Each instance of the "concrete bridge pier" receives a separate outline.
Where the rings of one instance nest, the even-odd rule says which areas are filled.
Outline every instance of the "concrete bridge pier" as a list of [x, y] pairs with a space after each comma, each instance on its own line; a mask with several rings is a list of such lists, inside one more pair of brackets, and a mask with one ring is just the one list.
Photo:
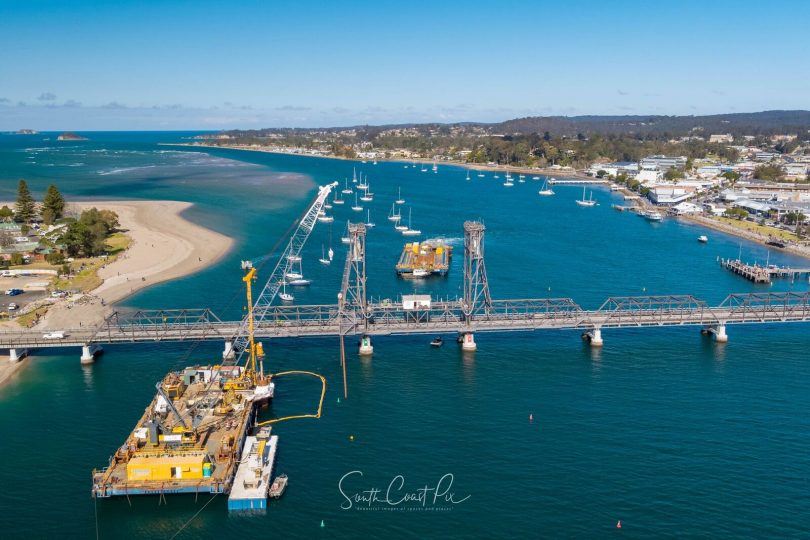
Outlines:
[[80, 363], [83, 365], [88, 365], [93, 364], [97, 355], [101, 354], [103, 350], [101, 346], [97, 344], [87, 344], [82, 346], [82, 353], [80, 359]]
[[462, 333], [462, 337], [461, 346], [462, 350], [466, 352], [472, 352], [477, 350], [477, 345], [474, 339], [474, 335], [472, 332]]
[[367, 335], [363, 335], [360, 341], [359, 348], [358, 352], [360, 356], [371, 356], [373, 353], [373, 347], [371, 337]]
[[709, 331], [714, 334], [716, 342], [720, 343], [724, 343], [728, 342], [728, 336], [726, 332], [726, 324], [719, 324], [709, 328]]
[[601, 327], [594, 327], [593, 329], [583, 334], [583, 338], [589, 342], [592, 347], [603, 347], [603, 340], [601, 332]]
[[235, 355], [233, 348], [233, 342], [229, 340], [225, 341], [224, 349], [222, 355], [223, 360], [230, 360], [234, 359]]
[[21, 361], [23, 357], [25, 357], [28, 353], [27, 349], [22, 349], [11, 348], [9, 351], [9, 362], [14, 363]]

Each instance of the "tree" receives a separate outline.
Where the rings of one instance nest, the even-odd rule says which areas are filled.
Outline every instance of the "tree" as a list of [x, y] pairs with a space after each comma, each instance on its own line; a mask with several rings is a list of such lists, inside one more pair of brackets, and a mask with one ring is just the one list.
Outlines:
[[28, 222], [35, 216], [35, 202], [32, 196], [25, 180], [21, 179], [18, 184], [17, 197], [15, 208], [15, 216], [17, 221], [22, 222]]
[[107, 210], [99, 210], [95, 208], [83, 211], [79, 219], [68, 226], [62, 239], [70, 256], [85, 256], [89, 257], [103, 254], [106, 249], [106, 237], [119, 226], [117, 213]]
[[0, 220], [5, 220], [13, 217], [14, 214], [12, 210], [7, 205], [3, 205], [0, 209]]
[[599, 169], [596, 174], [597, 179], [598, 178], [602, 178], [608, 174], [604, 169]]
[[754, 178], [763, 180], [772, 181], [782, 180], [784, 174], [782, 168], [777, 165], [759, 165], [754, 170]]
[[682, 170], [672, 167], [665, 172], [664, 177], [666, 180], [671, 181], [678, 179], [684, 178], [686, 173]]
[[740, 221], [748, 216], [748, 212], [742, 208], [735, 207], [731, 208], [726, 208], [725, 213], [726, 217], [739, 219]]
[[48, 188], [43, 200], [42, 212], [43, 221], [48, 225], [52, 224], [55, 220], [59, 219], [63, 216], [65, 205], [65, 201], [55, 184], [51, 184]]
[[24, 258], [22, 254], [20, 253], [12, 253], [11, 255], [11, 259], [10, 261], [12, 266], [18, 266], [24, 264]]

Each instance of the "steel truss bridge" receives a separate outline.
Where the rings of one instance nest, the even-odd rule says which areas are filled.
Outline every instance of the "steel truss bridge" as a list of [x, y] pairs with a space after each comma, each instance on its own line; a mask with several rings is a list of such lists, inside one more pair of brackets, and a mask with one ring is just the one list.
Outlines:
[[[365, 249], [365, 224], [350, 224], [346, 263], [338, 303], [330, 305], [272, 305], [260, 297], [262, 316], [256, 320], [256, 338], [328, 337], [373, 336], [458, 333], [464, 350], [475, 350], [474, 333], [579, 329], [594, 347], [602, 345], [602, 329], [689, 326], [698, 326], [714, 335], [718, 342], [727, 341], [726, 324], [803, 322], [810, 320], [810, 293], [750, 293], [729, 295], [715, 307], [691, 295], [620, 297], [610, 297], [596, 310], [585, 310], [570, 298], [549, 298], [494, 300], [490, 296], [484, 261], [484, 225], [478, 222], [465, 222], [464, 295], [459, 300], [437, 301], [412, 309], [405, 309], [402, 302], [368, 299], [366, 294]], [[44, 339], [42, 331], [26, 330], [0, 332], [0, 348], [15, 350], [34, 348], [77, 346], [87, 347], [97, 344], [217, 340], [226, 342], [225, 353], [240, 354], [239, 344], [244, 328], [244, 320], [225, 321], [208, 309], [171, 309], [161, 310], [115, 311], [98, 327], [65, 329], [65, 339]], [[371, 354], [370, 340], [361, 339], [360, 354]]]

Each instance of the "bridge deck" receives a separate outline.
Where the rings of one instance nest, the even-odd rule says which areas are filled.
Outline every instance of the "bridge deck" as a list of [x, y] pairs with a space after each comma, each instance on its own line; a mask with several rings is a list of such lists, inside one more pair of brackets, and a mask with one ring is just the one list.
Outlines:
[[[398, 303], [371, 303], [364, 311], [354, 310], [340, 314], [338, 305], [276, 306], [267, 309], [254, 332], [258, 338], [318, 337], [345, 335], [395, 335], [464, 332], [493, 332], [576, 329], [682, 326], [713, 326], [721, 324], [798, 322], [810, 320], [810, 293], [752, 293], [730, 295], [718, 306], [710, 307], [703, 301], [690, 296], [609, 297], [598, 310], [584, 310], [570, 298], [495, 300], [485, 311], [469, 314], [461, 301], [434, 302], [429, 309], [406, 310]], [[172, 341], [226, 340], [237, 334], [242, 321], [222, 321], [208, 309], [188, 310], [116, 312], [97, 328], [65, 329], [65, 339], [44, 339], [42, 331], [24, 330], [0, 332], [0, 349], [74, 346], [96, 343], [126, 343]]]

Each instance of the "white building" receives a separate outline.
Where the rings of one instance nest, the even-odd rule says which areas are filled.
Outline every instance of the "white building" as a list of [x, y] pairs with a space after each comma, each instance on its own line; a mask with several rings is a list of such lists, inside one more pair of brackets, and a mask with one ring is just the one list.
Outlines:
[[730, 134], [712, 134], [709, 138], [709, 143], [733, 143], [733, 136]]
[[641, 168], [656, 168], [660, 170], [665, 171], [671, 168], [683, 168], [687, 162], [687, 158], [684, 156], [670, 157], [662, 155], [653, 155], [642, 159], [640, 163]]

